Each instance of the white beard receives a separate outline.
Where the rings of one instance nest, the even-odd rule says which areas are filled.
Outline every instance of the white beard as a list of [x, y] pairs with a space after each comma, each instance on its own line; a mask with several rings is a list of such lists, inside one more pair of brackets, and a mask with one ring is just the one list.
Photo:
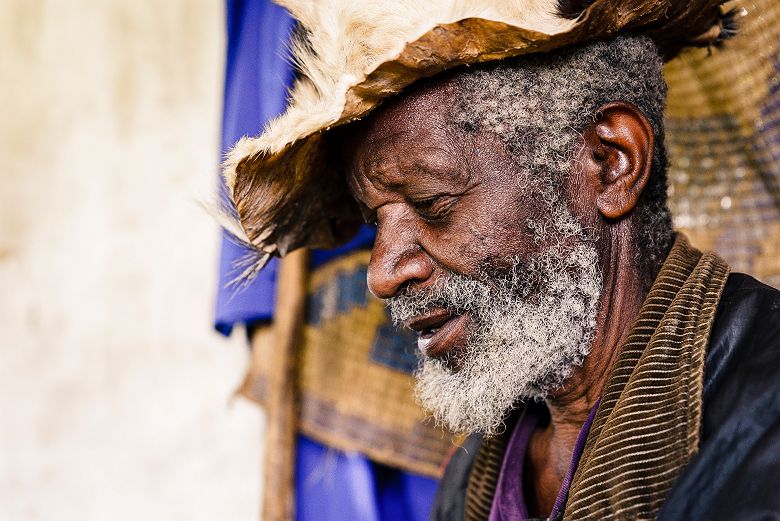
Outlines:
[[432, 412], [437, 421], [453, 432], [479, 432], [494, 434], [501, 429], [507, 413], [522, 399], [543, 399], [552, 391], [561, 387], [576, 366], [580, 366], [589, 352], [596, 326], [596, 317], [602, 282], [597, 253], [593, 245], [583, 241], [564, 252], [558, 246], [550, 248], [527, 266], [517, 261], [508, 275], [484, 281], [453, 273], [430, 290], [424, 292], [412, 290], [388, 301], [395, 322], [404, 321], [434, 307], [441, 307], [470, 315], [473, 327], [467, 345], [457, 356], [459, 369], [453, 372], [445, 361], [423, 356], [417, 374], [416, 394], [423, 406]]

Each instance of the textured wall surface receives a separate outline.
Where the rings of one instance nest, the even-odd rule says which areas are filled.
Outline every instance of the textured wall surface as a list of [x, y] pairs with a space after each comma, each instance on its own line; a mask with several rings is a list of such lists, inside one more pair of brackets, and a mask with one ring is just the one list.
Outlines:
[[256, 407], [229, 397], [243, 374], [246, 355], [242, 334], [227, 342], [211, 331], [211, 311], [217, 254], [218, 229], [194, 201], [212, 188], [216, 173], [224, 50], [222, 0], [111, 1], [5, 0], [0, 7], [0, 366], [0, 520], [241, 520], [258, 518], [261, 417]]

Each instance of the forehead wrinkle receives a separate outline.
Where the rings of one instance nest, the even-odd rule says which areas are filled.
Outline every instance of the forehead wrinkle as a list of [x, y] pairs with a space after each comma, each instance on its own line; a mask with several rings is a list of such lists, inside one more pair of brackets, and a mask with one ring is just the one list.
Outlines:
[[[374, 179], [370, 172], [373, 169], [365, 164], [377, 164], [376, 160], [370, 156], [364, 156], [356, 167], [351, 169], [349, 185], [353, 195], [360, 205], [370, 212], [375, 212], [377, 208], [384, 204], [382, 200], [382, 193], [390, 191], [387, 185], [393, 183], [385, 183], [381, 180]], [[371, 197], [380, 199], [379, 204], [372, 204]]]
[[386, 173], [391, 167], [394, 156], [388, 157], [384, 151], [400, 136], [411, 132], [411, 130], [403, 129], [379, 134], [373, 127], [369, 132], [369, 138], [365, 141], [362, 152], [359, 154], [360, 160], [357, 168], [359, 176], [365, 179], [374, 189], [380, 189], [380, 186], [387, 188], [395, 187], [396, 183], [392, 181], [391, 174]]
[[450, 147], [438, 145], [419, 146], [413, 141], [406, 146], [402, 144], [396, 148], [390, 147], [386, 149], [364, 157], [359, 168], [361, 176], [376, 189], [394, 191], [402, 190], [421, 175], [426, 177], [435, 179], [452, 173], [452, 166], [458, 162], [454, 153]]
[[398, 189], [403, 187], [404, 179], [408, 180], [409, 174], [422, 174], [433, 177], [452, 174], [455, 166], [462, 164], [464, 154], [451, 125], [420, 125], [414, 128], [404, 129], [373, 143], [370, 150], [370, 158], [366, 162], [366, 173], [370, 173], [384, 186], [390, 189]]
[[399, 103], [380, 111], [364, 125], [357, 154], [358, 161], [353, 163], [352, 176], [354, 180], [355, 192], [359, 192], [363, 199], [369, 199], [372, 191], [402, 192], [419, 179], [468, 182], [469, 174], [463, 166], [468, 162], [456, 122], [445, 111], [446, 104], [440, 93], [435, 96], [412, 96]]
[[384, 158], [380, 156], [374, 156], [368, 161], [369, 165], [364, 171], [364, 176], [374, 189], [381, 190], [392, 190], [402, 188], [403, 183], [397, 179], [398, 175], [396, 171], [397, 169], [396, 158]]

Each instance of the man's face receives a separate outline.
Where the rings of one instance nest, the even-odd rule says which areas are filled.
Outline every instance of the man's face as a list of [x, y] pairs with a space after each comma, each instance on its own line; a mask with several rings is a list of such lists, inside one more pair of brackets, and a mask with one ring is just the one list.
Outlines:
[[[468, 133], [455, 127], [447, 113], [452, 104], [453, 87], [445, 86], [416, 93], [382, 110], [370, 123], [352, 134], [366, 132], [350, 143], [355, 147], [351, 153], [350, 184], [367, 221], [376, 223], [377, 233], [368, 274], [368, 287], [377, 296], [384, 299], [395, 297], [407, 286], [430, 287], [449, 272], [477, 277], [485, 267], [508, 268], [515, 257], [527, 258], [541, 250], [526, 222], [543, 216], [546, 210], [531, 194], [534, 183], [514, 166], [498, 138], [485, 134]], [[451, 338], [429, 342], [426, 351], [431, 355], [443, 354], [463, 344], [468, 326], [468, 316], [461, 319]], [[444, 317], [435, 323], [410, 326], [417, 330], [443, 325]]]
[[517, 165], [496, 136], [457, 128], [450, 115], [455, 88], [446, 83], [424, 88], [391, 103], [366, 122], [351, 129], [346, 148], [350, 185], [368, 221], [377, 223], [377, 234], [368, 271], [368, 286], [376, 296], [388, 300], [394, 319], [418, 332], [422, 363], [418, 375], [418, 395], [440, 420], [456, 431], [492, 431], [517, 398], [542, 395], [567, 377], [573, 365], [582, 362], [592, 332], [600, 282], [594, 250], [578, 238], [553, 232], [551, 212], [565, 212], [564, 221], [571, 216], [565, 207], [552, 208], [540, 195], [543, 183]]

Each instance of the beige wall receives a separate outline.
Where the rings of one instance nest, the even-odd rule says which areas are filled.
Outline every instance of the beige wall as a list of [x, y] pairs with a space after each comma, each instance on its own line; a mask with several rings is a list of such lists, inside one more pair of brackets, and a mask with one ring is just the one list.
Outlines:
[[217, 163], [224, 43], [223, 0], [102, 0], [5, 0], [0, 7], [0, 390], [0, 520], [238, 520], [258, 518], [261, 421], [259, 410], [244, 402], [227, 403], [247, 358], [240, 334], [228, 343], [210, 331], [218, 230], [193, 201], [212, 188]]

